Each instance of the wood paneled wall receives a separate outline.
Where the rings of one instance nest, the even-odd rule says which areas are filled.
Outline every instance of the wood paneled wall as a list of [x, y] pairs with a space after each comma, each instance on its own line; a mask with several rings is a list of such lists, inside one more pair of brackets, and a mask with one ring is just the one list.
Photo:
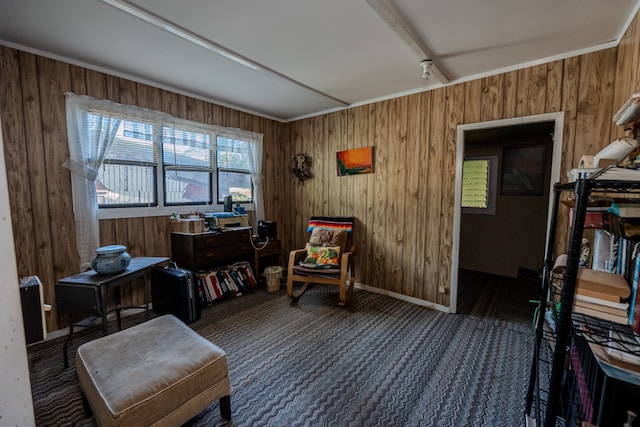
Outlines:
[[[44, 299], [53, 305], [53, 311], [47, 317], [48, 330], [56, 330], [66, 325], [55, 308], [54, 284], [58, 279], [78, 272], [78, 257], [76, 248], [70, 173], [61, 165], [69, 156], [67, 140], [64, 92], [69, 92], [162, 111], [181, 118], [207, 123], [240, 128], [264, 134], [265, 198], [268, 202], [265, 216], [286, 224], [289, 216], [288, 206], [280, 201], [291, 183], [287, 170], [281, 166], [288, 164], [287, 128], [284, 124], [124, 79], [8, 48], [0, 46], [0, 114], [2, 124], [18, 270], [19, 276], [38, 275], [44, 284]], [[170, 256], [168, 217], [147, 217], [100, 221], [100, 245], [125, 244], [132, 256]], [[139, 286], [124, 287], [125, 301], [141, 302], [143, 297]], [[287, 240], [288, 229], [281, 226], [280, 234]]]
[[[581, 154], [595, 153], [610, 142], [616, 67], [616, 48], [597, 52], [408, 96], [380, 102], [291, 123], [291, 143], [295, 151], [311, 154], [314, 164], [314, 178], [293, 187], [291, 197], [292, 229], [303, 230], [306, 219], [313, 214], [356, 216], [359, 220], [357, 230], [357, 280], [367, 285], [448, 306], [450, 297], [456, 144], [457, 126], [461, 124], [565, 111], [561, 178], [566, 180], [566, 171], [574, 167]], [[374, 146], [374, 174], [336, 177], [334, 152], [362, 146]], [[563, 213], [560, 229], [560, 242], [566, 235], [566, 213]], [[302, 248], [306, 236], [297, 233], [292, 244]], [[488, 242], [487, 252], [500, 251]], [[447, 289], [445, 293], [438, 292], [441, 285]]]
[[[250, 130], [265, 134], [265, 175], [264, 191], [266, 219], [276, 220], [285, 255], [292, 248], [303, 247], [306, 238], [305, 225], [310, 215], [353, 215], [357, 217], [357, 279], [360, 283], [447, 306], [449, 304], [454, 196], [456, 133], [459, 124], [565, 111], [561, 174], [563, 180], [582, 154], [597, 152], [622, 132], [611, 124], [611, 117], [628, 96], [640, 88], [637, 66], [640, 47], [640, 28], [636, 18], [620, 47], [583, 55], [429, 91], [284, 124], [134, 82], [5, 47], [0, 47], [0, 107], [19, 275], [38, 274], [45, 284], [45, 301], [54, 303], [54, 284], [57, 279], [77, 272], [77, 259], [69, 172], [61, 166], [68, 156], [64, 100], [67, 91], [163, 111], [182, 118]], [[133, 255], [169, 255], [169, 235], [165, 216], [101, 221], [101, 244], [125, 243]], [[365, 146], [374, 146], [375, 165], [373, 174], [337, 177], [335, 152]], [[289, 172], [289, 162], [294, 153], [307, 153], [312, 156], [314, 178], [299, 184]], [[55, 310], [46, 321], [51, 331], [65, 325]], [[566, 235], [566, 211], [559, 225], [560, 242]], [[440, 284], [448, 290], [444, 294], [437, 292]], [[131, 292], [130, 299], [141, 298], [137, 293]]]

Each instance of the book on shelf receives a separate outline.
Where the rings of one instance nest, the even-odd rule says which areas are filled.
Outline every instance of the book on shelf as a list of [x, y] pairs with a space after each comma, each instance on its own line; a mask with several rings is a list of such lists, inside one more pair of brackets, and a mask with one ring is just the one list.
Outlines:
[[640, 335], [640, 290], [638, 289], [639, 285], [640, 277], [640, 256], [636, 256], [636, 269], [634, 273], [632, 288], [632, 295], [630, 299], [630, 305], [628, 321], [634, 333]]
[[587, 296], [599, 299], [607, 300], [608, 301], [618, 303], [625, 299], [616, 295], [607, 293], [599, 292], [587, 289], [580, 289], [576, 288], [576, 294]]
[[613, 302], [618, 302], [629, 297], [630, 293], [630, 288], [623, 275], [598, 271], [586, 268], [578, 268], [575, 293], [582, 295], [601, 299]]
[[623, 203], [612, 203], [610, 207], [608, 208], [608, 212], [613, 214], [621, 218], [640, 218], [640, 199], [636, 202], [631, 200]]
[[[574, 297], [574, 312], [576, 307], [580, 307], [581, 308], [610, 314], [627, 318], [629, 305], [628, 303], [619, 303], [620, 307], [613, 307], [597, 302], [591, 302], [585, 301]], [[599, 300], [595, 299], [597, 301], [603, 301]]]
[[585, 303], [596, 304], [600, 306], [604, 306], [609, 307], [620, 310], [624, 310], [624, 311], [628, 310], [629, 306], [628, 302], [614, 302], [598, 298], [591, 297], [576, 293], [573, 301], [581, 301]]
[[579, 305], [574, 305], [573, 310], [574, 312], [583, 314], [609, 321], [625, 325], [629, 324], [628, 323], [628, 317], [626, 311], [622, 314], [613, 314], [608, 312], [597, 310]]
[[628, 312], [629, 304], [626, 302], [613, 302], [606, 299], [586, 296], [576, 292], [574, 299], [573, 312], [580, 313], [621, 324], [628, 324]]
[[636, 335], [640, 335], [640, 292], [637, 292], [636, 295], [634, 307], [633, 309], [631, 325], [632, 329]]
[[207, 282], [210, 292], [211, 297], [211, 301], [222, 298], [222, 291], [217, 279], [216, 275], [214, 274], [209, 273], [206, 277]]
[[223, 297], [229, 296], [232, 292], [232, 291], [228, 286], [226, 282], [226, 278], [224, 274], [221, 270], [217, 270], [219, 271], [215, 271], [215, 273], [223, 295]]
[[631, 294], [629, 299], [630, 307], [628, 317], [628, 323], [632, 325], [635, 304], [639, 278], [640, 276], [640, 257], [637, 256], [637, 250], [638, 244], [636, 243], [633, 250], [633, 256], [635, 256], [634, 267], [632, 278], [631, 289]]
[[196, 286], [198, 295], [198, 299], [201, 303], [207, 301], [207, 296], [204, 284], [204, 278], [200, 276], [196, 276]]

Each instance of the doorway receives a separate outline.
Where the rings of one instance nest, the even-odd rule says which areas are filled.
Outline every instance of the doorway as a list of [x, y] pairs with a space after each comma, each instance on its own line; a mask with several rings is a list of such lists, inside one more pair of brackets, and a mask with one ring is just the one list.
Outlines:
[[[518, 118], [464, 125], [458, 127], [456, 166], [456, 185], [452, 253], [451, 313], [457, 312], [459, 270], [463, 268], [506, 277], [516, 277], [520, 269], [537, 271], [542, 265], [546, 243], [546, 232], [550, 219], [550, 209], [553, 184], [559, 180], [560, 159], [562, 150], [563, 112]], [[485, 156], [497, 158], [497, 179], [493, 190], [496, 195], [495, 212], [487, 215], [463, 211], [461, 206], [462, 170], [465, 158]], [[521, 170], [523, 165], [535, 167], [525, 173]]]

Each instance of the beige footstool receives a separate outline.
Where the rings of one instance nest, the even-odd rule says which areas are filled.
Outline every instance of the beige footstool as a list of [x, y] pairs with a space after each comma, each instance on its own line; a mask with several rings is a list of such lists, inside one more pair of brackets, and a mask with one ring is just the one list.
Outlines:
[[230, 386], [226, 356], [224, 351], [198, 334], [172, 315], [165, 315], [116, 333], [103, 337], [80, 346], [76, 355], [76, 365], [80, 386], [99, 426], [179, 426], [201, 412], [216, 400], [220, 400], [221, 416], [227, 420], [231, 419], [230, 396]]

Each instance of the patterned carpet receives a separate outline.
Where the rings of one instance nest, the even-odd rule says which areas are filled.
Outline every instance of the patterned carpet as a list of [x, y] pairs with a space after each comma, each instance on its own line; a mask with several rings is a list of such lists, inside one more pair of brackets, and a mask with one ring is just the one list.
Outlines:
[[[189, 422], [188, 426], [510, 426], [522, 425], [532, 337], [527, 301], [515, 301], [521, 309], [510, 308], [508, 283], [487, 280], [472, 284], [461, 281], [460, 310], [463, 314], [449, 315], [362, 290], [356, 290], [349, 308], [337, 307], [337, 287], [315, 285], [293, 306], [283, 291], [268, 293], [263, 289], [242, 297], [223, 301], [204, 309], [202, 318], [190, 326], [224, 349], [228, 356], [232, 389], [232, 422], [226, 422], [220, 416], [217, 402]], [[65, 370], [62, 365], [62, 338], [28, 347], [37, 426], [96, 426], [93, 418], [85, 419], [73, 360], [76, 348], [82, 343], [99, 336], [99, 332], [83, 331], [75, 338], [70, 351], [71, 366]], [[152, 317], [144, 312], [124, 320], [125, 327]]]

